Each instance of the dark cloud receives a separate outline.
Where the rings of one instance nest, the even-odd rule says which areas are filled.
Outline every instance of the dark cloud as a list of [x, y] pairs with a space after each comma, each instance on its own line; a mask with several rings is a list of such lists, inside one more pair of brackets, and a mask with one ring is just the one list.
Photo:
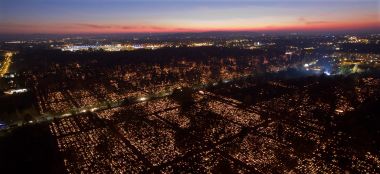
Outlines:
[[80, 23], [76, 24], [76, 25], [84, 27], [92, 28], [99, 29], [105, 29], [112, 28], [112, 26], [104, 25], [90, 24], [83, 23]]
[[326, 21], [320, 20], [317, 21], [309, 20], [304, 17], [300, 17], [299, 16], [298, 21], [307, 25], [311, 25], [322, 24], [326, 24], [331, 23], [330, 21]]
[[305, 24], [309, 25], [322, 24], [328, 24], [332, 22], [329, 21], [309, 21], [305, 22]]

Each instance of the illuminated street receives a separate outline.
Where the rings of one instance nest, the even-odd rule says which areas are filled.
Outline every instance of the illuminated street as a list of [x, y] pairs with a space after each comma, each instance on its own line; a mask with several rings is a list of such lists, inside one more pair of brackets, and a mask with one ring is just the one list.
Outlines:
[[7, 72], [8, 74], [9, 68], [12, 62], [12, 58], [13, 54], [12, 52], [7, 52], [4, 54], [4, 58], [2, 62], [1, 61], [0, 76], [3, 77]]

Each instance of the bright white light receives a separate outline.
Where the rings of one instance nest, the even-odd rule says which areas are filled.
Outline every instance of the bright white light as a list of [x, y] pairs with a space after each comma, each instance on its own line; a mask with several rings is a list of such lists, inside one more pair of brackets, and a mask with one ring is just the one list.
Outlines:
[[309, 67], [309, 64], [304, 64], [304, 67]]
[[148, 99], [146, 97], [142, 97], [137, 100], [142, 101], [144, 101]]
[[67, 114], [63, 114], [62, 117], [71, 116], [71, 114], [69, 113], [65, 113]]
[[24, 93], [28, 91], [27, 89], [12, 89], [10, 90], [4, 91], [5, 94], [13, 95], [12, 94]]
[[93, 108], [89, 110], [92, 112], [93, 112], [99, 109], [97, 108]]
[[324, 74], [328, 76], [332, 75], [331, 74], [330, 72], [326, 71], [324, 71]]

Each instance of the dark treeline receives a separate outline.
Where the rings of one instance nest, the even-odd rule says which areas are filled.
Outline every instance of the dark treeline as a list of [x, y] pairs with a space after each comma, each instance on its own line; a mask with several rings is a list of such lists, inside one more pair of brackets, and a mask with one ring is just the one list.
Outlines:
[[64, 173], [64, 167], [63, 160], [60, 156], [59, 152], [56, 148], [57, 145], [55, 141], [53, 136], [50, 134], [48, 125], [44, 124], [38, 125], [30, 125], [18, 128], [11, 132], [6, 133], [0, 136], [0, 173], [55, 173], [57, 174]]
[[261, 50], [249, 50], [237, 48], [206, 47], [198, 47], [196, 48], [184, 47], [178, 48], [165, 48], [154, 50], [145, 50], [125, 51], [117, 52], [93, 51], [63, 52], [59, 50], [36, 50], [34, 49], [21, 52], [14, 58], [19, 62], [15, 62], [15, 68], [20, 70], [24, 69], [28, 69], [31, 67], [39, 68], [53, 64], [63, 64], [77, 62], [75, 63], [86, 64], [97, 62], [99, 64], [111, 66], [119, 64], [142, 64], [140, 63], [163, 65], [169, 64], [175, 60], [186, 60], [198, 62], [205, 62], [209, 61], [209, 58], [244, 57], [249, 57], [261, 55], [265, 52]]
[[380, 44], [368, 44], [354, 43], [356, 44], [350, 43], [346, 43], [348, 44], [342, 44], [342, 48], [341, 50], [342, 52], [359, 53], [365, 53], [376, 54], [380, 54]]

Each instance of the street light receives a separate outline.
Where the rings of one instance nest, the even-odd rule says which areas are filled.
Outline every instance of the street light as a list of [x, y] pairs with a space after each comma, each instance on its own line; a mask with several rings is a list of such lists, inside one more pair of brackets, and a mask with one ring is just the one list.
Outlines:
[[148, 99], [146, 97], [142, 97], [137, 100], [141, 101], [146, 101]]

